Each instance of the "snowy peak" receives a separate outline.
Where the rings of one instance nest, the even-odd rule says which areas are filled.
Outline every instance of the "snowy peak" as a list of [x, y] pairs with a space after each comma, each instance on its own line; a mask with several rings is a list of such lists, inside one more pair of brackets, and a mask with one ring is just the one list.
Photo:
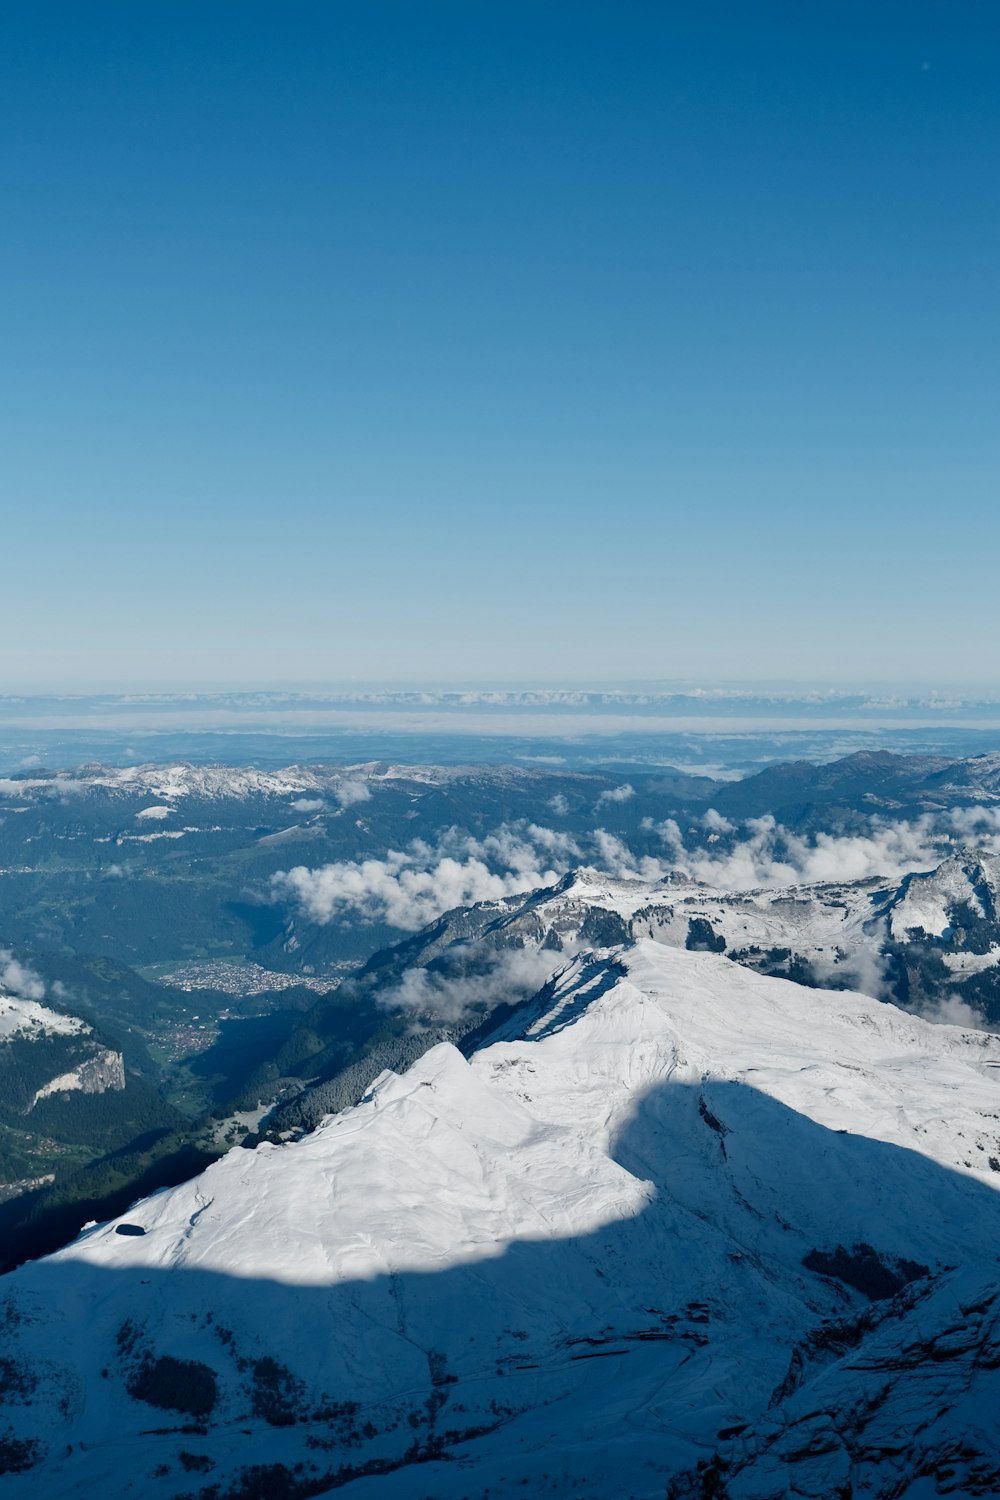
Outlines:
[[912, 934], [948, 940], [958, 929], [993, 927], [997, 925], [997, 899], [1000, 877], [1000, 856], [967, 849], [947, 859], [931, 872], [907, 876], [902, 883], [898, 899], [892, 904], [891, 929], [894, 937], [902, 941]]
[[[857, 1494], [884, 1494], [860, 1457], [868, 1431], [880, 1436], [899, 1495], [916, 1472], [891, 1402], [876, 1418], [879, 1393], [897, 1385], [910, 1413], [917, 1395], [915, 1347], [952, 1348], [951, 1362], [935, 1363], [935, 1454], [963, 1437], [965, 1470], [991, 1460], [990, 1435], [969, 1436], [969, 1403], [994, 1400], [995, 1368], [978, 1360], [994, 1335], [987, 1310], [954, 1340], [956, 1298], [988, 1310], [997, 1294], [1000, 1037], [927, 1023], [858, 994], [820, 992], [754, 973], [719, 956], [643, 941], [576, 953], [491, 1044], [465, 1058], [448, 1043], [432, 1048], [406, 1074], [383, 1073], [359, 1102], [295, 1144], [232, 1152], [190, 1183], [137, 1204], [121, 1221], [93, 1227], [59, 1255], [23, 1268], [2, 1286], [15, 1380], [5, 1392], [6, 1448], [24, 1460], [10, 1493], [56, 1498], [100, 1491], [170, 1497], [193, 1464], [226, 1496], [247, 1493], [251, 1465], [267, 1466], [289, 1497], [379, 1477], [379, 1496], [468, 1496], [557, 1475], [555, 1495], [646, 1495], [698, 1482], [698, 1461], [739, 1477], [735, 1496], [810, 1492], [845, 1467]], [[840, 1431], [825, 1470], [814, 1418], [828, 1386], [857, 1421]], [[812, 1435], [800, 1457], [781, 1435], [795, 1424]]]
[[572, 951], [579, 945], [609, 944], [647, 937], [672, 946], [723, 953], [743, 966], [831, 989], [857, 987], [876, 998], [893, 999], [933, 1017], [977, 1024], [1000, 1023], [1000, 998], [994, 975], [1000, 964], [1000, 856], [981, 850], [958, 850], [930, 871], [908, 875], [899, 881], [877, 878], [725, 892], [678, 874], [662, 880], [614, 879], [594, 870], [575, 870], [552, 890], [538, 893], [506, 917], [508, 928], [528, 934], [531, 925], [547, 945]]
[[110, 1091], [121, 1092], [127, 1087], [122, 1054], [101, 1044], [88, 1023], [76, 1016], [55, 1011], [38, 1001], [13, 995], [0, 987], [0, 1084], [3, 1090], [3, 1106], [12, 1120], [29, 1116], [41, 1101], [72, 1093], [95, 1095]]

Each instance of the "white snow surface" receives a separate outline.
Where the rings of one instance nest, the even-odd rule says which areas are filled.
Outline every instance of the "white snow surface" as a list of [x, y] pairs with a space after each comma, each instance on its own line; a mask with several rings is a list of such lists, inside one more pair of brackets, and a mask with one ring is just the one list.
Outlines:
[[74, 1035], [89, 1032], [91, 1028], [80, 1018], [56, 1012], [36, 1001], [15, 997], [0, 988], [0, 1043], [16, 1035], [40, 1036], [46, 1034]]
[[[29, 1474], [7, 1478], [11, 1496], [170, 1495], [198, 1488], [176, 1463], [179, 1447], [211, 1458], [211, 1481], [225, 1484], [244, 1464], [306, 1461], [322, 1473], [377, 1460], [392, 1471], [346, 1483], [346, 1494], [368, 1497], [536, 1495], [663, 1498], [669, 1476], [713, 1455], [721, 1433], [739, 1427], [733, 1494], [774, 1498], [789, 1492], [832, 1496], [847, 1467], [856, 1495], [880, 1495], [884, 1476], [906, 1483], [908, 1456], [865, 1465], [850, 1434], [880, 1420], [919, 1454], [918, 1427], [990, 1441], [985, 1414], [1000, 1394], [997, 1375], [975, 1342], [967, 1358], [900, 1362], [899, 1353], [955, 1324], [957, 1306], [997, 1294], [1000, 1199], [989, 1157], [1000, 1158], [1000, 1036], [927, 1023], [856, 993], [815, 991], [747, 971], [714, 954], [691, 953], [646, 940], [573, 958], [547, 999], [468, 1061], [451, 1045], [436, 1046], [402, 1077], [384, 1073], [362, 1101], [296, 1144], [233, 1151], [192, 1182], [145, 1200], [114, 1224], [95, 1226], [56, 1256], [24, 1267], [4, 1282], [11, 1357], [31, 1361], [40, 1383], [32, 1406], [9, 1406], [12, 1432], [44, 1442], [48, 1457]], [[822, 1321], [868, 1308], [860, 1293], [803, 1267], [804, 1254], [864, 1243], [939, 1274], [896, 1302], [871, 1337], [886, 1346], [878, 1374], [829, 1354], [806, 1354], [804, 1395], [768, 1411], [792, 1355]], [[177, 1436], [183, 1418], [131, 1399], [125, 1389], [141, 1353], [202, 1362], [216, 1372], [219, 1398], [206, 1435]], [[302, 1382], [297, 1426], [274, 1427], [253, 1413], [252, 1364], [268, 1355]], [[814, 1423], [824, 1379], [858, 1420], [782, 1450], [789, 1425]], [[489, 1429], [447, 1442], [452, 1461], [402, 1463], [410, 1442]], [[893, 1429], [884, 1393], [896, 1381], [902, 1416]], [[330, 1418], [333, 1403], [359, 1402], [357, 1419]], [[115, 1233], [121, 1221], [145, 1230], [140, 1238]]]
[[[143, 1240], [123, 1239], [104, 1227], [61, 1254], [103, 1265], [190, 1266], [315, 1286], [392, 1272], [422, 1270], [498, 1255], [512, 1242], [583, 1234], [641, 1211], [651, 1189], [613, 1161], [613, 1146], [639, 1100], [653, 1087], [731, 1081], [746, 1085], [821, 1124], [907, 1147], [963, 1171], [954, 1115], [957, 1106], [970, 1133], [1000, 1098], [1000, 1036], [934, 1025], [851, 993], [821, 994], [787, 982], [760, 978], [711, 955], [688, 954], [642, 941], [628, 954], [627, 975], [571, 1024], [560, 1024], [565, 1006], [574, 1002], [583, 965], [572, 964], [550, 1009], [530, 1025], [531, 1040], [496, 1044], [467, 1060], [449, 1043], [433, 1048], [402, 1077], [385, 1072], [359, 1106], [329, 1119], [309, 1137], [289, 1147], [232, 1153], [194, 1182], [155, 1197], [126, 1217], [149, 1231]], [[227, 1223], [241, 1198], [267, 1204], [250, 1233], [216, 1235], [211, 1225]], [[186, 1233], [190, 1213], [212, 1198], [195, 1234]], [[330, 1181], [329, 1193], [315, 1194], [318, 1172]], [[351, 1209], [365, 1221], [344, 1232]], [[992, 1181], [985, 1161], [976, 1175]]]
[[913, 932], [940, 939], [948, 937], [952, 926], [952, 915], [956, 908], [963, 908], [980, 919], [994, 914], [984, 909], [984, 898], [993, 908], [1000, 883], [1000, 859], [993, 855], [978, 851], [945, 860], [933, 871], [908, 877], [901, 886], [902, 898], [894, 907], [890, 923], [893, 937], [904, 941]]
[[906, 876], [901, 882], [884, 878], [803, 884], [774, 889], [766, 887], [738, 892], [719, 890], [676, 873], [660, 881], [614, 879], [594, 869], [576, 870], [556, 893], [539, 895], [535, 906], [540, 918], [574, 940], [588, 911], [595, 907], [622, 914], [635, 937], [647, 936], [676, 947], [687, 944], [692, 918], [705, 920], [730, 956], [750, 962], [753, 954], [783, 949], [807, 962], [817, 981], [848, 985], [880, 999], [889, 993], [884, 950], [890, 940], [934, 938], [940, 945], [939, 956], [958, 980], [995, 966], [1000, 959], [1000, 945], [982, 953], [953, 945], [968, 914], [995, 927], [1000, 896], [1000, 859], [984, 852], [964, 850], [950, 856], [930, 871]]

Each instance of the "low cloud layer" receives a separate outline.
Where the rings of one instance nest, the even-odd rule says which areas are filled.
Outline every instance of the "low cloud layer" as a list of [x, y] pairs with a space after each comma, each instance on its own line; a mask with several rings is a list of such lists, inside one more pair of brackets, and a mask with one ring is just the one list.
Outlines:
[[639, 879], [653, 884], [661, 880], [672, 870], [670, 864], [650, 855], [636, 855], [621, 838], [599, 828], [593, 832], [591, 848], [592, 861], [600, 871], [622, 879]]
[[968, 1030], [996, 1030], [987, 1024], [982, 1014], [975, 1009], [956, 994], [934, 1001], [925, 1001], [915, 1012], [922, 1018], [936, 1024], [956, 1025]]
[[[959, 845], [1000, 853], [1000, 809], [978, 808], [893, 822], [872, 817], [863, 832], [796, 834], [769, 815], [736, 823], [710, 809], [699, 822], [707, 844], [695, 839], [689, 848], [675, 819], [642, 819], [642, 848], [601, 827], [574, 834], [521, 819], [501, 825], [482, 839], [456, 828], [444, 829], [433, 842], [419, 839], [375, 858], [335, 862], [317, 868], [297, 867], [273, 876], [272, 897], [291, 902], [312, 921], [322, 924], [349, 919], [384, 923], [411, 932], [456, 907], [522, 893], [557, 882], [568, 870], [586, 864], [611, 877], [656, 883], [670, 876], [686, 877], [726, 892], [879, 878], [897, 880], [907, 873], [931, 869]], [[858, 985], [871, 993], [881, 992], [875, 975], [866, 974]]]
[[876, 945], [857, 949], [836, 962], [821, 953], [808, 954], [808, 963], [816, 982], [822, 985], [831, 984], [835, 987], [848, 986], [876, 999], [885, 1000], [891, 998], [891, 987], [888, 969], [888, 961]]
[[370, 800], [371, 793], [367, 784], [363, 780], [350, 778], [339, 781], [333, 788], [333, 794], [341, 807], [346, 808]]
[[501, 1003], [517, 1003], [538, 991], [565, 960], [563, 956], [529, 949], [509, 949], [495, 953], [486, 967], [472, 972], [445, 972], [423, 967], [406, 970], [400, 983], [380, 996], [379, 1003], [383, 1007], [412, 1013], [416, 1019], [431, 1019], [441, 1022], [457, 1022], [476, 1010], [488, 1010]]
[[32, 800], [39, 798], [65, 800], [73, 796], [82, 795], [87, 791], [87, 783], [69, 776], [58, 775], [53, 777], [16, 779], [10, 778], [0, 778], [0, 796]]
[[729, 850], [685, 851], [676, 825], [671, 819], [656, 830], [674, 858], [676, 867], [700, 881], [728, 891], [824, 882], [845, 882], [877, 877], [899, 878], [909, 872], [933, 867], [942, 856], [941, 838], [929, 816], [912, 821], [884, 823], [873, 820], [867, 833], [838, 835], [821, 832], [812, 837], [794, 834], [769, 815], [744, 822], [745, 834]]
[[629, 783], [625, 783], [620, 786], [602, 791], [597, 799], [595, 808], [599, 809], [602, 805], [624, 803], [635, 795], [634, 789]]
[[43, 980], [33, 969], [17, 960], [10, 950], [0, 949], [0, 987], [19, 999], [42, 1001], [45, 996], [45, 986]]
[[992, 805], [952, 809], [948, 817], [950, 828], [957, 840], [989, 853], [1000, 854], [1000, 808]]
[[520, 893], [554, 883], [581, 854], [571, 836], [532, 824], [503, 825], [482, 841], [452, 829], [445, 832], [435, 846], [416, 839], [403, 851], [389, 850], [384, 858], [336, 862], [313, 869], [300, 866], [272, 877], [272, 893], [278, 898], [292, 899], [312, 921], [323, 924], [351, 915], [370, 922], [381, 922], [413, 932], [452, 908]]

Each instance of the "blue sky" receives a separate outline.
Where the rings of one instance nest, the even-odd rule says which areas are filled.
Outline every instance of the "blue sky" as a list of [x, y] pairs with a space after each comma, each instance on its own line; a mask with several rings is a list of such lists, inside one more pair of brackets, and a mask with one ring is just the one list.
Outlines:
[[0, 13], [0, 476], [5, 563], [0, 690], [395, 682], [710, 679], [997, 681], [998, 598], [1000, 10], [992, 3], [683, 4], [191, 3], [94, 4], [7, 6]]

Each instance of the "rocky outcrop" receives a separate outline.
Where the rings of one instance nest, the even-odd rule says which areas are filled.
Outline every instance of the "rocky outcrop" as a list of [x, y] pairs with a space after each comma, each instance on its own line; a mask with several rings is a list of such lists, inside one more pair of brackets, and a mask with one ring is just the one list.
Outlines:
[[84, 1060], [73, 1069], [52, 1079], [36, 1092], [31, 1102], [30, 1109], [47, 1097], [64, 1092], [77, 1091], [87, 1094], [99, 1094], [110, 1091], [122, 1091], [125, 1087], [125, 1074], [122, 1054], [110, 1049], [102, 1049]]

